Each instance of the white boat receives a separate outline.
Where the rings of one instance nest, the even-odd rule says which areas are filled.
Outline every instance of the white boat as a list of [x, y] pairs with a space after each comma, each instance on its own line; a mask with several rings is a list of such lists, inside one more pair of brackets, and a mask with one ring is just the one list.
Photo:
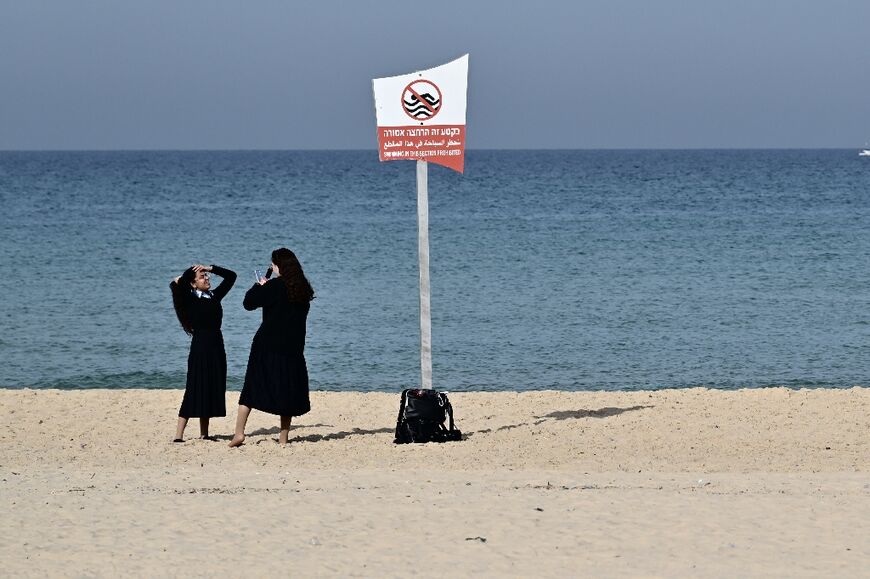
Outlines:
[[865, 156], [870, 157], [870, 149], [864, 149], [859, 152], [859, 156]]

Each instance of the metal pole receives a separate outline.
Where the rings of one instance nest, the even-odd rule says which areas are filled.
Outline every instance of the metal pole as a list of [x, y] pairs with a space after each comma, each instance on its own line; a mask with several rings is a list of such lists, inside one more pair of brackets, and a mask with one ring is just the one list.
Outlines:
[[418, 239], [420, 294], [421, 361], [421, 373], [422, 377], [421, 388], [426, 389], [432, 389], [431, 321], [430, 300], [428, 218], [428, 173], [427, 160], [417, 160], [418, 220]]

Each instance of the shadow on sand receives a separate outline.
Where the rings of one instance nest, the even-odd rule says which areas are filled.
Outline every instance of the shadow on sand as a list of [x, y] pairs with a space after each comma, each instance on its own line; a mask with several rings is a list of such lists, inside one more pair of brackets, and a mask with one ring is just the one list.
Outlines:
[[[280, 433], [280, 428], [276, 426], [269, 428], [260, 428], [254, 431], [247, 433], [246, 436], [271, 435], [276, 435]], [[302, 428], [331, 427], [334, 425], [326, 424], [312, 424], [310, 425], [291, 425], [290, 430], [291, 431]], [[223, 440], [228, 441], [233, 439], [233, 434], [227, 435], [212, 435], [211, 438], [218, 440]]]
[[[344, 439], [353, 436], [371, 435], [394, 432], [394, 428], [366, 429], [354, 428], [349, 431], [342, 431], [326, 434], [312, 434], [304, 436], [293, 436], [293, 431], [298, 429], [318, 427], [330, 427], [333, 425], [321, 424], [307, 425], [291, 426], [288, 443], [299, 442], [317, 442]], [[275, 427], [258, 429], [247, 434], [247, 437], [269, 435], [276, 435], [280, 433], [280, 427]], [[232, 435], [217, 435], [212, 438], [228, 441], [232, 439]], [[258, 444], [263, 441], [257, 441], [253, 444]], [[278, 442], [276, 437], [273, 441]]]
[[[577, 410], [555, 411], [543, 416], [534, 416], [535, 420], [531, 425], [539, 425], [549, 420], [565, 420], [574, 419], [597, 418], [601, 419], [616, 416], [628, 412], [651, 408], [652, 406], [639, 405], [625, 408], [607, 407], [595, 410], [587, 410], [583, 409]], [[521, 423], [502, 426], [493, 431], [497, 432], [509, 430], [529, 425], [529, 423]], [[484, 429], [473, 432], [464, 433], [463, 438], [470, 437], [477, 434], [491, 433], [494, 429]]]
[[[624, 408], [608, 407], [595, 410], [588, 410], [584, 409], [576, 410], [555, 411], [542, 416], [534, 416], [535, 422], [505, 425], [495, 429], [482, 429], [477, 431], [463, 433], [463, 440], [476, 435], [504, 431], [531, 425], [539, 425], [549, 420], [575, 420], [591, 418], [603, 419], [616, 416], [625, 413], [654, 407], [649, 405], [638, 405]], [[342, 431], [326, 434], [312, 434], [304, 436], [294, 436], [288, 439], [288, 443], [299, 442], [318, 442], [344, 439], [353, 436], [361, 436], [390, 433], [394, 433], [395, 428], [362, 429], [358, 427], [348, 431]], [[261, 428], [249, 433], [248, 436], [269, 435], [278, 435], [280, 431], [278, 426], [269, 428]], [[329, 427], [333, 425], [323, 424], [291, 426], [291, 437], [294, 430], [317, 427]], [[216, 435], [211, 438], [219, 440], [231, 440], [233, 435]]]
[[611, 407], [607, 407], [596, 410], [578, 410], [556, 411], [543, 416], [536, 416], [537, 421], [533, 424], [539, 424], [548, 419], [561, 420], [591, 418], [607, 418], [619, 415], [626, 412], [634, 411], [653, 407], [652, 406], [642, 405], [637, 405], [631, 407], [623, 408]]
[[354, 436], [379, 434], [388, 433], [392, 433], [396, 430], [394, 428], [366, 429], [355, 428], [350, 431], [342, 431], [323, 435], [317, 434], [313, 434], [305, 436], [299, 436], [291, 438], [288, 442], [318, 442], [323, 441], [338, 440]]

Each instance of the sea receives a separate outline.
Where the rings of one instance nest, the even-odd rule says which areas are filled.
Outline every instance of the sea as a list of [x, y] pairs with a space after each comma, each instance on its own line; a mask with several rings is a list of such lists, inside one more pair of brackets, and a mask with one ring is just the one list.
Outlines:
[[[870, 161], [853, 150], [592, 150], [468, 151], [463, 175], [430, 163], [428, 187], [434, 387], [446, 391], [629, 390], [698, 387], [729, 389], [781, 386], [843, 388], [867, 384], [870, 373]], [[238, 282], [223, 302], [229, 390], [241, 389], [251, 342], [262, 315], [242, 309], [256, 269], [266, 270], [272, 249], [285, 246], [296, 252], [316, 292], [308, 320], [306, 354], [312, 390], [395, 392], [420, 385], [419, 282], [415, 162], [379, 162], [376, 151], [234, 151], [0, 152], [0, 388], [184, 388], [189, 340], [174, 316], [168, 282], [193, 263], [217, 264], [238, 272]]]

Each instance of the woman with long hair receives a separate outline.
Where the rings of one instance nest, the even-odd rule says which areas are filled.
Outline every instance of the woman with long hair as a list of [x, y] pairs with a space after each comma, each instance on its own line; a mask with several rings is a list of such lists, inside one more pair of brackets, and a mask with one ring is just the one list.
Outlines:
[[[209, 436], [209, 417], [226, 416], [225, 400], [227, 367], [223, 338], [221, 330], [222, 318], [221, 300], [231, 289], [237, 277], [233, 271], [214, 265], [209, 266], [193, 265], [170, 283], [174, 306], [177, 317], [184, 331], [192, 337], [189, 355], [185, 392], [179, 412], [175, 438], [172, 442], [183, 442], [184, 431], [190, 417], [200, 418], [200, 438], [212, 440]], [[220, 276], [224, 279], [219, 286], [211, 291], [210, 272]]]
[[314, 292], [295, 254], [285, 247], [273, 251], [271, 271], [278, 277], [259, 279], [246, 293], [243, 304], [247, 311], [263, 308], [263, 320], [253, 339], [243, 389], [240, 396], [235, 433], [229, 447], [237, 447], [245, 441], [244, 429], [252, 408], [280, 416], [279, 444], [286, 445], [292, 418], [307, 413], [310, 409], [308, 376], [304, 352], [307, 316]]

